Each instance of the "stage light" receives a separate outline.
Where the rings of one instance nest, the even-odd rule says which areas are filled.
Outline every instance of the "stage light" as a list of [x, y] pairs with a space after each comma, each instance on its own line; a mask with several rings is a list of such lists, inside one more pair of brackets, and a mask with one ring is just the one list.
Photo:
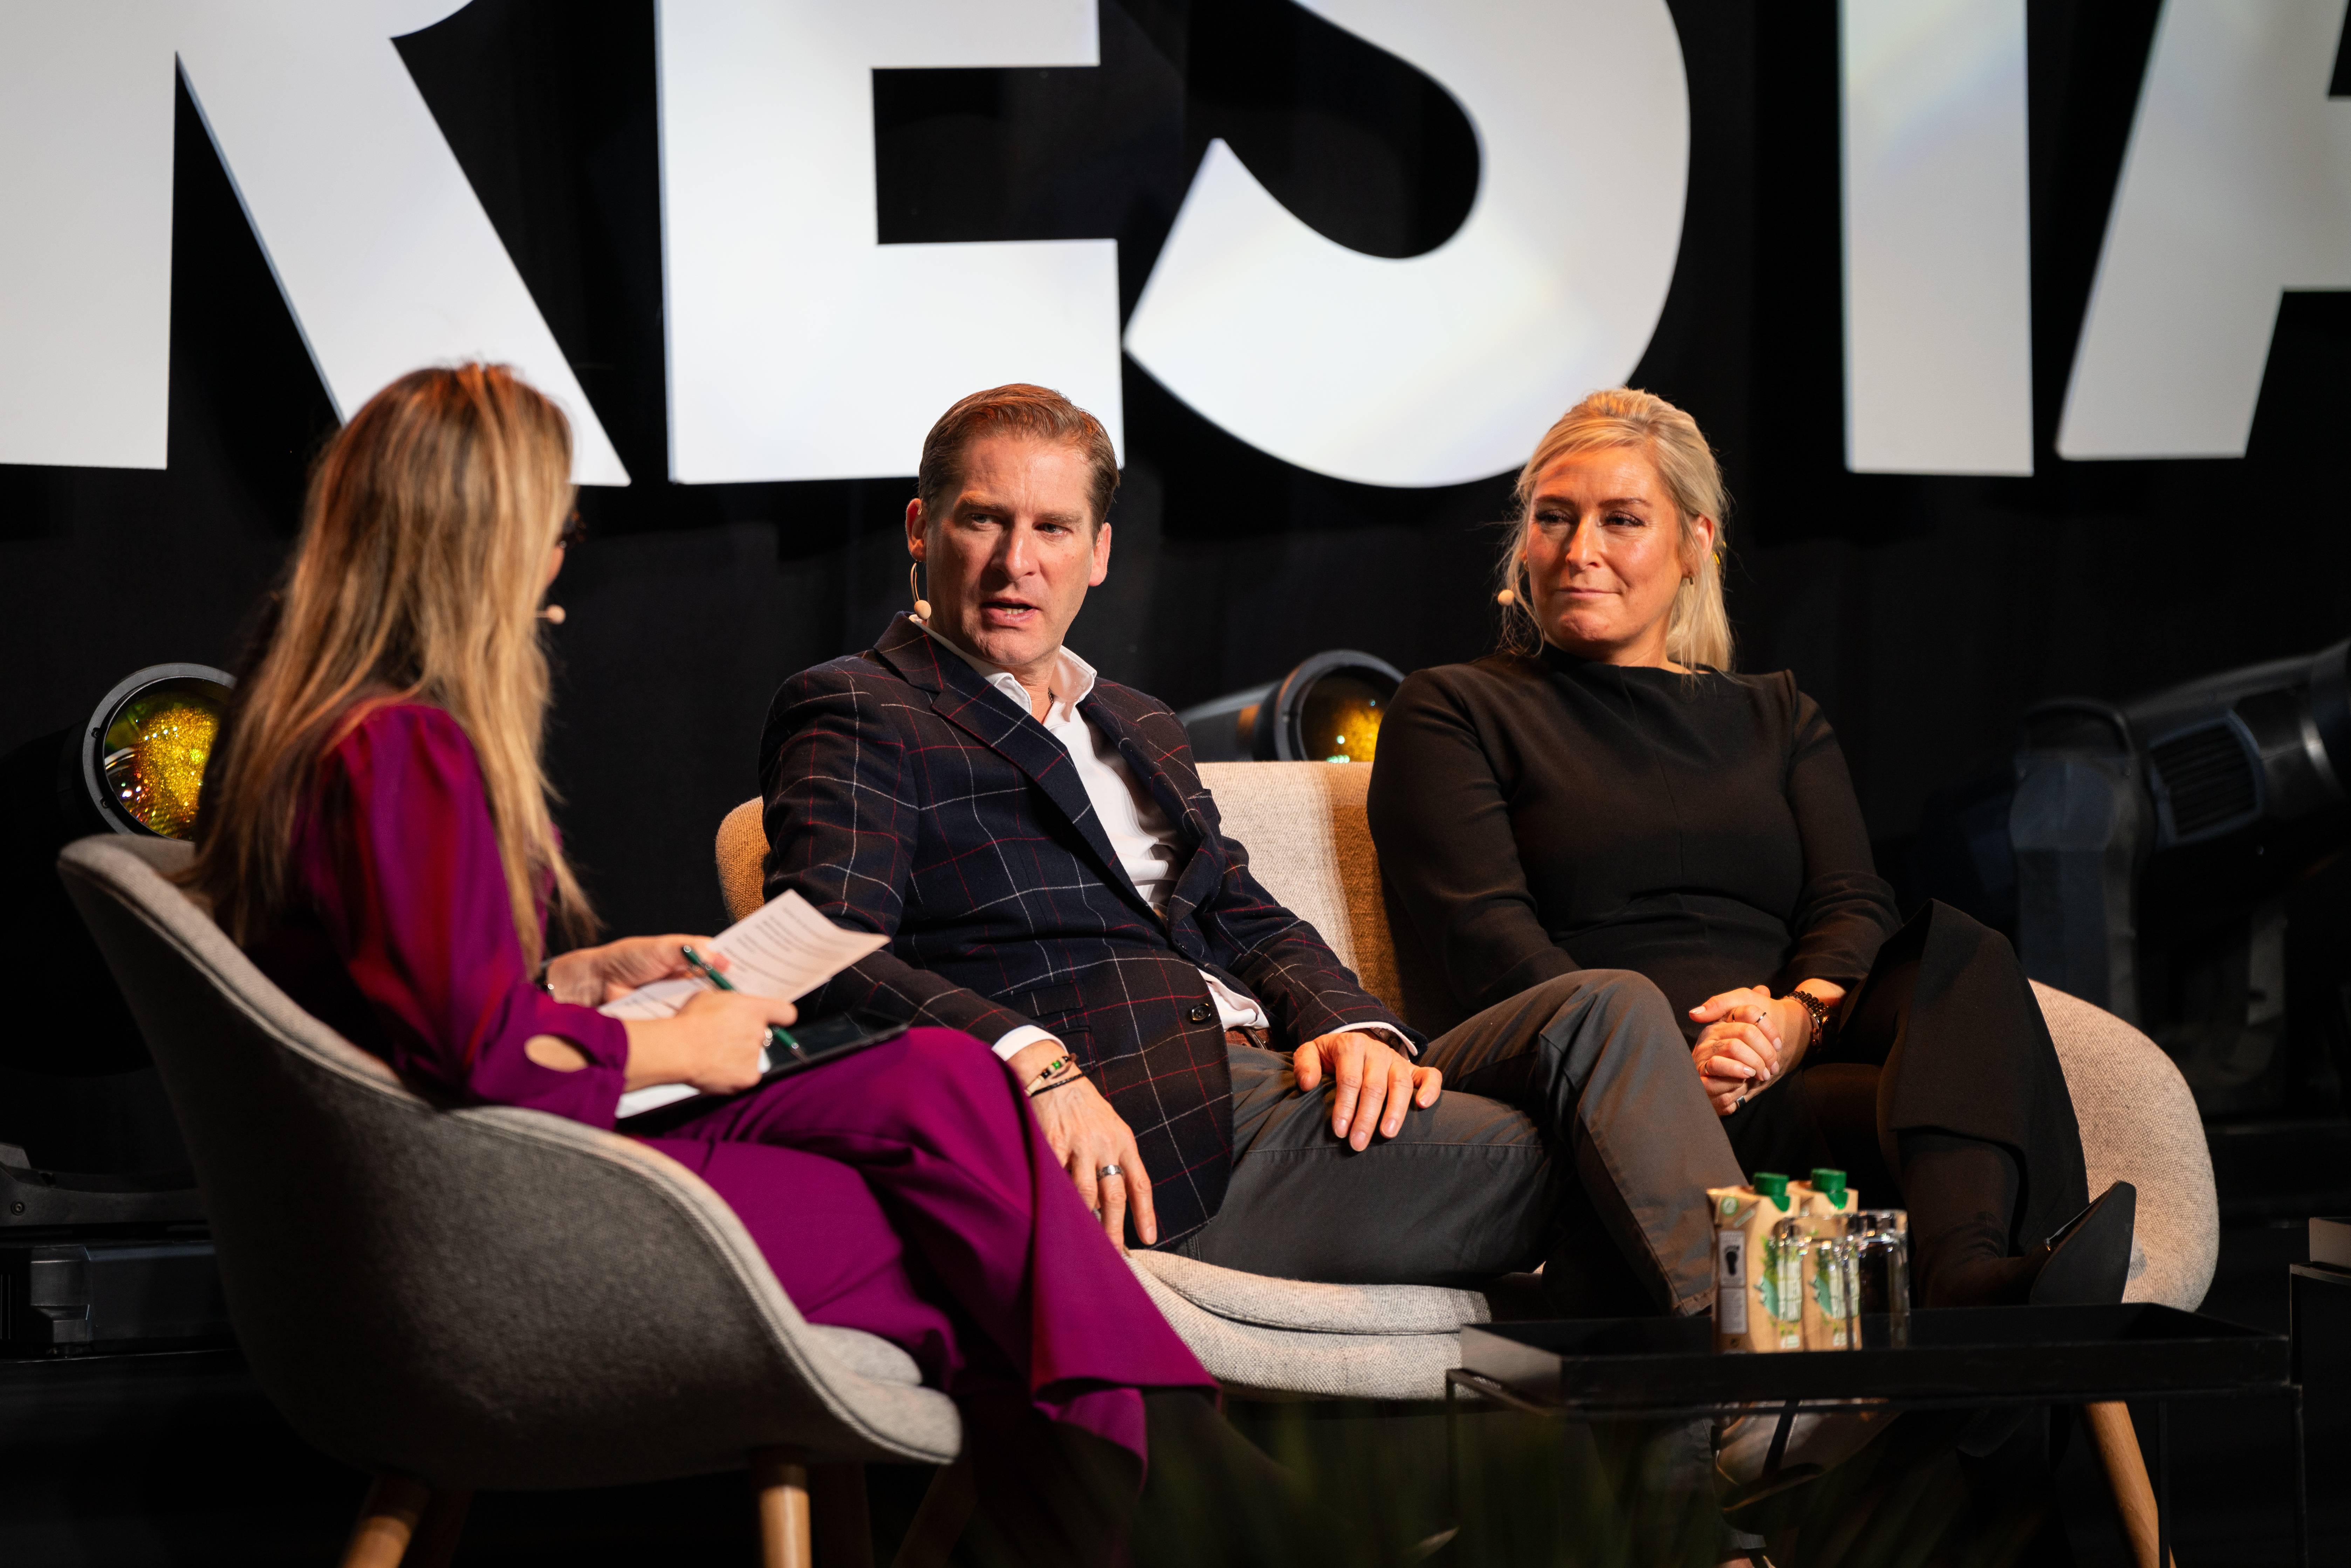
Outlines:
[[96, 707], [80, 746], [83, 784], [108, 827], [120, 833], [184, 839], [193, 828], [204, 774], [227, 705], [234, 677], [207, 665], [170, 663], [140, 670], [116, 685]]
[[57, 852], [71, 840], [99, 832], [174, 837], [186, 834], [233, 680], [225, 672], [199, 664], [169, 664], [140, 670], [115, 685], [80, 723], [26, 740], [0, 758], [0, 936], [24, 972], [40, 976], [0, 1030], [0, 1144], [23, 1153], [0, 1155], [0, 1164], [48, 1171], [43, 1200], [16, 1216], [0, 1198], [0, 1239], [21, 1226], [187, 1222], [204, 1216], [172, 1109], [119, 988], [66, 894], [56, 869]]
[[1237, 692], [1180, 712], [1197, 761], [1293, 760], [1367, 763], [1374, 759], [1379, 727], [1403, 674], [1374, 655], [1351, 650], [1332, 650], [1311, 656], [1279, 681]]
[[2292, 1102], [2296, 1070], [2288, 1048], [2286, 957], [2289, 902], [2325, 925], [2347, 918], [2335, 892], [2312, 879], [2351, 842], [2351, 642], [2318, 653], [2226, 672], [2119, 703], [2061, 697], [2026, 710], [2010, 768], [1938, 795], [1923, 818], [1917, 854], [1928, 892], [2013, 930], [2027, 974], [2137, 1022], [2175, 1057], [2207, 1117], [2275, 1113]]

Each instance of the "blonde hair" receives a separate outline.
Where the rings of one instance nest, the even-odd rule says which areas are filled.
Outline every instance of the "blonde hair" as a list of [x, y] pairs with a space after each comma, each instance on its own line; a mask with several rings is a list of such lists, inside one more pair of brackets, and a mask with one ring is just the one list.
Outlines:
[[537, 613], [549, 555], [572, 504], [569, 429], [559, 409], [503, 366], [470, 365], [411, 372], [373, 396], [327, 446], [311, 476], [300, 540], [276, 594], [260, 654], [234, 693], [224, 742], [207, 773], [190, 882], [210, 897], [222, 925], [240, 943], [262, 936], [284, 911], [296, 812], [325, 753], [376, 706], [415, 701], [442, 707], [465, 729], [478, 757], [517, 936], [533, 967], [543, 955], [538, 886], [551, 877], [554, 913], [575, 928], [588, 924], [588, 904], [558, 845], [541, 755], [549, 677]]
[[[1531, 607], [1522, 568], [1526, 531], [1531, 526], [1534, 487], [1542, 470], [1563, 456], [1625, 447], [1639, 449], [1649, 459], [1679, 513], [1681, 555], [1698, 557], [1689, 580], [1680, 584], [1670, 610], [1667, 633], [1667, 656], [1680, 665], [1729, 671], [1732, 666], [1733, 640], [1721, 582], [1729, 499], [1718, 461], [1695, 421], [1679, 408], [1644, 391], [1618, 387], [1590, 393], [1551, 427], [1521, 471], [1513, 494], [1518, 516], [1498, 565], [1498, 597], [1503, 604], [1502, 648], [1529, 654], [1540, 649], [1543, 636]], [[1703, 517], [1716, 524], [1712, 549], [1703, 548], [1694, 522]]]

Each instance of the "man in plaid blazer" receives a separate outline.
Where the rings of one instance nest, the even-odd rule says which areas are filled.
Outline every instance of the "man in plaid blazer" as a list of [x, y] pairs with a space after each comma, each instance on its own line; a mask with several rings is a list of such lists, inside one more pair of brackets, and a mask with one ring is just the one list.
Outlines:
[[[836, 921], [888, 935], [892, 943], [801, 1003], [809, 1016], [843, 1009], [959, 1029], [993, 1047], [1029, 1092], [1041, 1129], [1113, 1237], [1292, 1279], [1468, 1282], [1551, 1259], [1553, 1295], [1568, 1309], [1699, 1308], [1711, 1298], [1711, 1228], [1700, 1192], [1741, 1179], [1661, 995], [1638, 976], [1563, 976], [1427, 1043], [1361, 987], [1312, 929], [1266, 894], [1199, 780], [1181, 726], [1165, 704], [1100, 678], [1063, 642], [1086, 592], [1107, 575], [1116, 462], [1097, 422], [1043, 388], [1006, 387], [963, 400], [931, 432], [907, 519], [910, 552], [929, 572], [930, 601], [891, 622], [872, 649], [793, 675], [775, 696], [760, 747], [770, 898], [791, 887]], [[1504, 1099], [1443, 1091], [1447, 1076], [1506, 1091]]]

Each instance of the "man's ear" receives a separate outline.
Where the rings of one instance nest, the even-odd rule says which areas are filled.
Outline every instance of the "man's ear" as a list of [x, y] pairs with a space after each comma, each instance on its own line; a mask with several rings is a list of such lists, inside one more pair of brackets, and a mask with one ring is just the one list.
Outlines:
[[1096, 531], [1092, 549], [1092, 565], [1088, 581], [1088, 587], [1100, 587], [1106, 580], [1111, 552], [1112, 536], [1112, 525], [1105, 520]]
[[914, 560], [921, 561], [926, 559], [926, 546], [924, 506], [921, 498], [917, 497], [908, 503], [905, 517], [905, 526], [910, 553]]

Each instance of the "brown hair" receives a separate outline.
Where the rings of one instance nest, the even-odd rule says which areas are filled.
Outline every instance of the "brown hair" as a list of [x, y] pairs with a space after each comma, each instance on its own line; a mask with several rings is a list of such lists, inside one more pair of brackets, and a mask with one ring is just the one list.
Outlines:
[[1120, 479], [1115, 452], [1103, 425], [1093, 416], [1052, 390], [1026, 383], [1013, 383], [968, 395], [956, 402], [935, 424], [925, 440], [918, 468], [917, 491], [925, 517], [935, 517], [963, 483], [962, 457], [972, 443], [991, 435], [1008, 435], [1075, 446], [1086, 457], [1091, 472], [1092, 528], [1096, 531], [1106, 519]]
[[[1520, 475], [1513, 495], [1518, 515], [1498, 564], [1498, 589], [1505, 593], [1501, 643], [1505, 650], [1531, 654], [1542, 641], [1522, 580], [1523, 550], [1535, 486], [1542, 470], [1563, 456], [1622, 447], [1638, 448], [1649, 458], [1679, 513], [1680, 543], [1685, 559], [1696, 553], [1691, 580], [1679, 588], [1668, 615], [1667, 655], [1677, 664], [1729, 671], [1734, 650], [1724, 595], [1721, 567], [1729, 499], [1718, 461], [1692, 416], [1665, 400], [1638, 390], [1619, 387], [1593, 392], [1570, 410], [1546, 433]], [[1715, 522], [1713, 549], [1699, 549], [1695, 521], [1703, 517]]]
[[572, 926], [588, 922], [587, 904], [557, 844], [540, 755], [549, 677], [536, 616], [549, 554], [571, 505], [570, 433], [562, 413], [505, 367], [473, 364], [413, 371], [375, 394], [329, 444], [312, 472], [300, 540], [281, 580], [262, 649], [233, 696], [224, 740], [207, 773], [190, 882], [210, 898], [222, 925], [240, 943], [262, 936], [283, 912], [297, 809], [324, 753], [376, 706], [414, 701], [441, 706], [464, 727], [478, 756], [518, 938], [534, 967], [544, 949], [536, 898], [540, 878], [552, 876], [555, 912]]

